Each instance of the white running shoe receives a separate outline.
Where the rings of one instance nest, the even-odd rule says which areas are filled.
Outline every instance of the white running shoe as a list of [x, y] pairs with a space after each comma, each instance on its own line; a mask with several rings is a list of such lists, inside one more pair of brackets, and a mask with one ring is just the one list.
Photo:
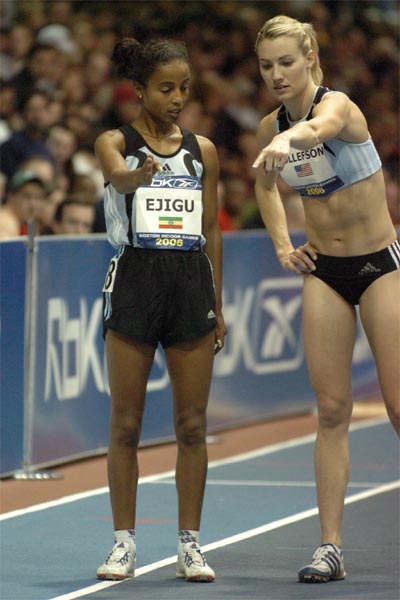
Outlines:
[[128, 578], [134, 577], [136, 553], [134, 545], [124, 542], [115, 543], [105, 562], [97, 569], [97, 578], [105, 580], [122, 580]]
[[182, 550], [179, 554], [176, 567], [176, 577], [184, 579], [187, 581], [196, 582], [211, 582], [215, 580], [215, 573], [209, 566], [197, 543], [188, 543], [183, 545]]
[[343, 555], [334, 544], [324, 544], [318, 548], [315, 552], [311, 563], [303, 567], [298, 573], [299, 581], [305, 583], [323, 583], [332, 580], [342, 580], [347, 576], [344, 567]]

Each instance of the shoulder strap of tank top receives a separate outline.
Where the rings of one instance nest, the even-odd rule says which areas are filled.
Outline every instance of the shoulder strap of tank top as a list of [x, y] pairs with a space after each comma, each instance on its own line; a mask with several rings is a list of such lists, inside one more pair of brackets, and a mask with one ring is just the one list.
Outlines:
[[306, 118], [306, 120], [310, 120], [312, 117], [312, 112], [314, 108], [321, 100], [323, 96], [327, 93], [331, 91], [328, 87], [319, 86], [314, 97], [314, 99], [310, 110]]
[[185, 149], [189, 150], [195, 159], [201, 162], [202, 160], [201, 150], [197, 139], [195, 134], [190, 131], [186, 129], [181, 127], [181, 130], [183, 138], [183, 144]]
[[[287, 112], [285, 107], [282, 104], [278, 112], [277, 116], [278, 128], [279, 133], [280, 133], [290, 128], [290, 124], [287, 116]], [[310, 120], [312, 117], [312, 112], [315, 106], [319, 103], [322, 98], [327, 92], [331, 91], [330, 89], [322, 86], [319, 86], [316, 92], [312, 105], [308, 114], [305, 120]]]
[[290, 128], [290, 124], [288, 120], [287, 115], [286, 108], [282, 104], [277, 115], [278, 129], [278, 133], [285, 131]]
[[126, 155], [127, 151], [136, 145], [141, 139], [140, 134], [129, 123], [123, 125], [118, 128], [122, 133], [125, 139], [125, 148], [124, 155]]

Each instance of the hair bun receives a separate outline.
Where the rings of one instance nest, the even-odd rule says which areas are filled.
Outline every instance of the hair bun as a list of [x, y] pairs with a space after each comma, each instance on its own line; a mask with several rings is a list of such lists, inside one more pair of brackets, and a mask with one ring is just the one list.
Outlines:
[[130, 67], [132, 60], [138, 53], [142, 45], [134, 38], [124, 38], [116, 42], [111, 56], [111, 60], [115, 65], [117, 69], [117, 73], [119, 77], [129, 79], [132, 77], [132, 70]]

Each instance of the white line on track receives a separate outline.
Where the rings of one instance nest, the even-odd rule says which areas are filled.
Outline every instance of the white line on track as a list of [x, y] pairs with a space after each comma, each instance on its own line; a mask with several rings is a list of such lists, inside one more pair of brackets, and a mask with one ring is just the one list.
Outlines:
[[[265, 480], [215, 480], [208, 478], [207, 481], [207, 486], [213, 485], [230, 486], [237, 486], [244, 487], [248, 486], [261, 487], [311, 487], [315, 489], [316, 485], [315, 481], [287, 481]], [[378, 487], [382, 484], [375, 482], [349, 482], [347, 486], [349, 488], [373, 488]], [[175, 479], [169, 479], [167, 480], [161, 480], [150, 482], [156, 485], [175, 485]]]
[[[231, 464], [248, 460], [287, 449], [314, 442], [315, 440], [315, 434], [308, 434], [310, 435], [301, 436], [287, 441], [265, 446], [261, 448], [222, 459], [209, 462], [208, 468], [211, 469], [222, 465]], [[85, 492], [70, 495], [54, 500], [42, 503], [25, 508], [12, 511], [0, 515], [0, 521], [6, 520], [39, 511], [95, 496], [108, 493], [108, 487], [103, 487]], [[354, 423], [350, 426], [350, 431], [355, 431], [366, 428], [380, 425], [388, 422], [387, 417], [378, 417]], [[175, 471], [171, 471], [144, 477], [139, 479], [139, 484], [150, 483], [164, 479], [174, 477]]]
[[[258, 527], [203, 546], [202, 550], [206, 552], [220, 548], [229, 545], [234, 544], [278, 528], [309, 518], [318, 514], [318, 508], [315, 507], [291, 516]], [[391, 491], [400, 487], [400, 479], [392, 482], [382, 485], [374, 489], [365, 491], [346, 497], [345, 504], [351, 504], [379, 494]], [[74, 592], [55, 597], [49, 600], [74, 600], [115, 585], [122, 582], [102, 582]], [[168, 565], [173, 564], [176, 560], [176, 555], [150, 564], [140, 568], [135, 571], [135, 578]]]

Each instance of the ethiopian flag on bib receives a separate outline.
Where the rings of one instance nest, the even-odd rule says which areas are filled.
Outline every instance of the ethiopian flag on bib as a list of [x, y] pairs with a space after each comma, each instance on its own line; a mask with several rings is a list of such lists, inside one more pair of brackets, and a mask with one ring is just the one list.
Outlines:
[[170, 217], [159, 217], [159, 228], [162, 229], [182, 229], [183, 225], [183, 218], [181, 217], [176, 217], [172, 216]]

